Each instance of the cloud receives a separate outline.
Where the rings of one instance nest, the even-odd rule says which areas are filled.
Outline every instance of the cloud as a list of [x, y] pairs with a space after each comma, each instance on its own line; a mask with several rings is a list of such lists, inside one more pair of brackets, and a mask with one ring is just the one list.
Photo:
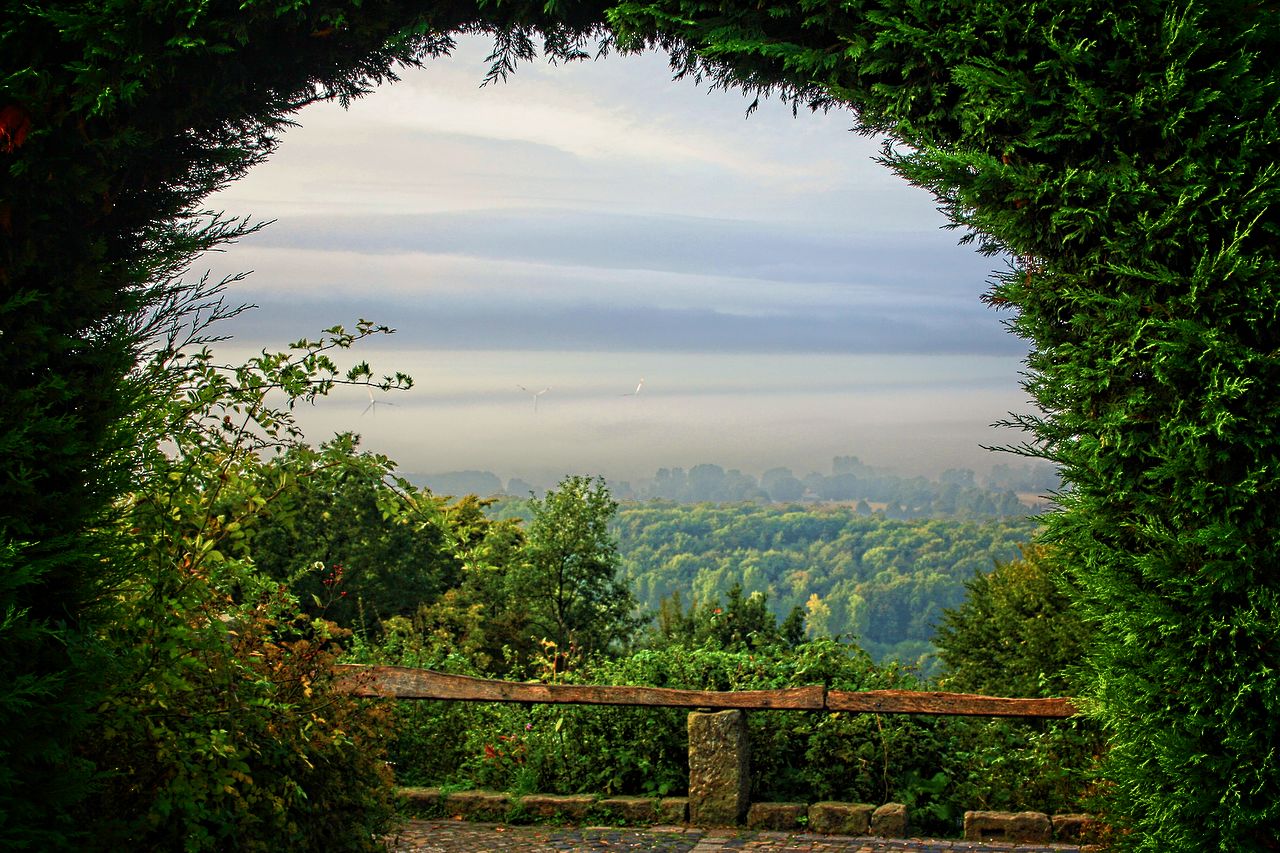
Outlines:
[[[769, 102], [763, 111], [770, 117], [752, 124], [745, 122], [748, 99], [736, 92], [709, 92], [692, 81], [674, 81], [666, 57], [656, 53], [613, 56], [608, 62], [553, 64], [542, 61], [524, 64], [508, 80], [480, 86], [487, 68], [488, 39], [464, 38], [450, 57], [433, 61], [421, 72], [406, 73], [403, 80], [355, 103], [350, 112], [365, 126], [534, 144], [553, 148], [583, 160], [652, 167], [726, 170], [760, 180], [813, 178], [829, 173], [837, 155], [819, 159], [756, 156], [761, 147], [773, 153], [796, 142], [795, 134], [781, 138], [775, 126], [789, 108]], [[841, 133], [854, 122], [851, 116], [837, 114], [808, 116], [813, 127]], [[331, 109], [314, 111], [311, 122], [328, 124], [350, 121]], [[732, 144], [734, 137], [751, 136], [750, 144]]]
[[998, 316], [978, 301], [991, 260], [952, 245], [949, 234], [818, 234], [797, 225], [687, 217], [674, 219], [623, 214], [589, 216], [573, 211], [478, 211], [473, 213], [368, 217], [299, 217], [257, 236], [233, 258], [219, 258], [214, 270], [223, 275], [250, 266], [257, 271], [236, 295], [264, 306], [238, 324], [239, 333], [256, 337], [284, 329], [298, 337], [356, 315], [393, 323], [412, 344], [438, 348], [902, 353], [917, 352], [1022, 354], [1026, 348], [1003, 330]]
[[281, 149], [247, 181], [238, 182], [211, 200], [211, 206], [270, 217], [306, 212], [429, 212], [483, 208], [544, 206], [675, 214], [685, 211], [730, 217], [777, 216], [890, 229], [917, 227], [921, 221], [942, 222], [926, 192], [905, 190], [902, 181], [872, 161], [879, 143], [847, 131], [854, 119], [838, 113], [792, 116], [785, 106], [767, 101], [753, 118], [745, 119], [746, 101], [737, 93], [705, 92], [690, 81], [673, 82], [662, 56], [616, 57], [605, 62], [553, 67], [541, 62], [525, 66], [507, 83], [481, 88], [486, 45], [471, 39], [455, 55], [406, 72], [403, 79], [353, 103], [347, 112], [335, 104], [316, 104], [299, 113], [300, 126], [285, 132]]
[[984, 316], [979, 309], [961, 314], [933, 304], [866, 310], [848, 309], [751, 316], [700, 309], [662, 309], [600, 304], [538, 307], [478, 304], [458, 301], [383, 301], [370, 297], [356, 301], [260, 302], [262, 307], [226, 326], [240, 337], [255, 340], [309, 335], [338, 322], [364, 317], [396, 326], [403, 344], [453, 350], [490, 349], [525, 350], [822, 353], [952, 353], [1020, 355], [1026, 347], [1002, 330], [995, 316]]
[[328, 251], [337, 248], [368, 254], [412, 252], [591, 267], [690, 273], [786, 282], [887, 284], [894, 282], [982, 281], [992, 262], [954, 244], [954, 238], [929, 231], [906, 234], [811, 229], [800, 223], [557, 209], [510, 210], [494, 209], [425, 214], [346, 216], [295, 216], [276, 224], [254, 239], [256, 246]]

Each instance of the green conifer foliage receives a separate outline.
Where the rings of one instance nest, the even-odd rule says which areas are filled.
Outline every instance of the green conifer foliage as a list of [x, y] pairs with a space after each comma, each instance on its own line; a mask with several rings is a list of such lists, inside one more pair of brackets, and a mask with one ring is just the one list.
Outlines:
[[[1276, 295], [1280, 15], [1272, 2], [1136, 2], [852, 0], [769, 5], [739, 0], [596, 3], [269, 0], [241, 3], [116, 0], [6, 2], [0, 4], [0, 351], [3, 358], [0, 528], [20, 567], [0, 602], [29, 650], [6, 653], [7, 681], [75, 666], [43, 630], [74, 630], [95, 595], [93, 547], [75, 537], [119, 488], [102, 466], [128, 440], [117, 435], [131, 346], [126, 324], [212, 235], [192, 226], [200, 198], [266, 156], [289, 113], [316, 96], [353, 97], [395, 67], [447, 49], [451, 31], [485, 29], [498, 32], [497, 74], [528, 52], [535, 31], [563, 58], [606, 23], [615, 48], [665, 47], [679, 70], [753, 92], [773, 89], [803, 105], [853, 107], [863, 128], [891, 135], [884, 162], [912, 183], [932, 189], [966, 237], [1015, 259], [989, 293], [992, 304], [1013, 309], [1011, 328], [1032, 344], [1026, 383], [1042, 411], [1017, 423], [1031, 430], [1026, 450], [1061, 463], [1068, 490], [1047, 526], [1097, 638], [1090, 706], [1110, 731], [1118, 814], [1128, 817], [1135, 846], [1154, 850], [1267, 849], [1280, 823], [1280, 627], [1276, 529], [1279, 524], [1280, 323]], [[19, 751], [75, 716], [68, 709], [6, 742]]]
[[991, 303], [1016, 309], [1011, 328], [1033, 344], [1026, 384], [1042, 414], [1017, 421], [1033, 433], [1025, 450], [1060, 462], [1069, 489], [1047, 524], [1097, 636], [1090, 706], [1111, 733], [1117, 814], [1133, 825], [1132, 844], [1150, 850], [1266, 849], [1280, 825], [1280, 736], [1273, 722], [1280, 709], [1280, 621], [1276, 559], [1277, 382], [1276, 215], [1280, 173], [1275, 164], [1280, 23], [1273, 9], [1247, 4], [1104, 4], [1083, 15], [1077, 3], [890, 3], [705, 11], [628, 7], [613, 18], [624, 34], [662, 31], [691, 64], [690, 48], [705, 47], [706, 70], [722, 82], [764, 87], [784, 79], [802, 100], [850, 103], [866, 126], [893, 134], [884, 161], [910, 181], [933, 190], [955, 222], [985, 250], [1008, 252], [1016, 261], [990, 292]]

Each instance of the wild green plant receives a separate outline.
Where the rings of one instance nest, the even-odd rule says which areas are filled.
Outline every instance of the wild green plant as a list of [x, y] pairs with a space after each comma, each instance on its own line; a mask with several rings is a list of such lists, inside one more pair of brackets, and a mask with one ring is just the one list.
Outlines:
[[[77, 752], [98, 770], [97, 784], [83, 808], [94, 817], [94, 832], [85, 845], [99, 849], [250, 850], [375, 850], [395, 811], [389, 777], [380, 746], [385, 713], [334, 690], [332, 667], [346, 633], [322, 618], [305, 615], [289, 587], [255, 570], [250, 546], [255, 520], [294, 481], [341, 465], [390, 475], [386, 459], [356, 453], [353, 437], [342, 435], [314, 450], [303, 444], [291, 410], [296, 403], [318, 399], [340, 383], [366, 382], [372, 374], [365, 363], [341, 372], [330, 355], [384, 329], [362, 321], [351, 334], [335, 326], [322, 340], [297, 342], [289, 352], [265, 353], [240, 366], [220, 363], [203, 334], [220, 315], [220, 288], [191, 290], [192, 300], [165, 317], [153, 350], [131, 378], [138, 392], [135, 431], [145, 441], [136, 449], [137, 485], [115, 508], [117, 558], [133, 570], [109, 590], [114, 621], [97, 643], [109, 652], [108, 683]], [[409, 384], [398, 375], [382, 382], [388, 388]]]

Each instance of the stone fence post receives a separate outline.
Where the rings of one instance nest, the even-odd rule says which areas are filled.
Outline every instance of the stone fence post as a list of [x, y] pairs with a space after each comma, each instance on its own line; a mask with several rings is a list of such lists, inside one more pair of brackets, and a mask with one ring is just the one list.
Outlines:
[[697, 826], [720, 826], [737, 825], [743, 821], [749, 808], [749, 769], [748, 742], [745, 712], [737, 709], [716, 712], [695, 711], [688, 714], [689, 786], [689, 821]]

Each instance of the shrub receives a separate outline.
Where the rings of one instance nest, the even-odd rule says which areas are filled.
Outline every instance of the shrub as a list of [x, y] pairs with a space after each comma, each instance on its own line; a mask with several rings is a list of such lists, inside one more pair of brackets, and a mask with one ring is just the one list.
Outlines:
[[361, 364], [343, 377], [327, 354], [378, 330], [363, 322], [355, 335], [335, 327], [324, 341], [298, 343], [290, 353], [266, 353], [239, 367], [221, 367], [199, 342], [199, 320], [189, 329], [190, 307], [178, 304], [155, 350], [136, 371], [136, 487], [115, 510], [116, 527], [103, 532], [115, 548], [115, 563], [132, 569], [109, 590], [111, 621], [102, 625], [97, 642], [109, 661], [108, 687], [79, 746], [79, 756], [98, 768], [98, 786], [81, 807], [81, 818], [94, 826], [86, 845], [106, 850], [374, 850], [394, 816], [393, 789], [381, 746], [386, 710], [351, 698], [333, 688], [332, 666], [345, 634], [326, 620], [305, 615], [287, 586], [264, 577], [253, 564], [250, 546], [254, 521], [292, 479], [343, 466], [389, 472], [389, 462], [356, 452], [354, 438], [343, 435], [315, 451], [302, 443], [289, 411], [295, 402], [325, 394], [336, 382], [367, 380], [369, 368]]

